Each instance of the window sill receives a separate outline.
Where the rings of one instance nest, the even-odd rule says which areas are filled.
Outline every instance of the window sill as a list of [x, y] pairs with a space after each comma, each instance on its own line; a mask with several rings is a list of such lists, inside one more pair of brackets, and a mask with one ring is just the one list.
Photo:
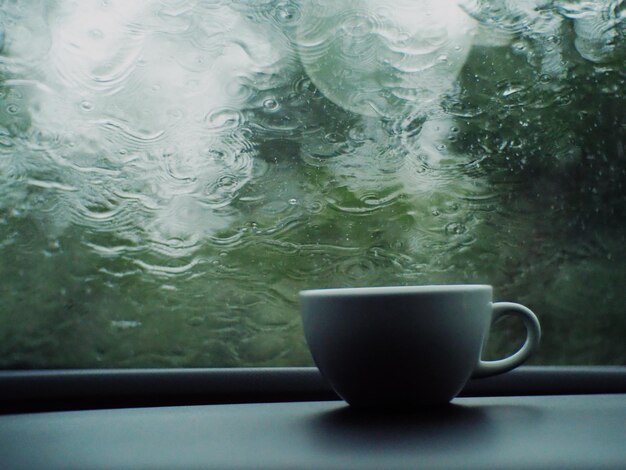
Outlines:
[[[338, 400], [316, 368], [181, 369], [71, 370], [0, 371], [0, 413], [32, 411], [209, 404], [320, 401]], [[525, 366], [499, 376], [470, 381], [459, 396], [466, 397], [538, 395], [558, 395], [626, 393], [626, 366]]]

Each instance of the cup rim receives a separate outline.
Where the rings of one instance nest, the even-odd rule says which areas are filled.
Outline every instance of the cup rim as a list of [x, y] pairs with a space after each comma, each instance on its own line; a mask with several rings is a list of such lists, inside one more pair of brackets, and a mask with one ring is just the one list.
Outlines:
[[438, 284], [436, 285], [387, 286], [357, 287], [307, 289], [299, 292], [300, 297], [320, 297], [337, 296], [390, 295], [423, 294], [471, 292], [486, 291], [493, 291], [493, 287], [488, 284]]

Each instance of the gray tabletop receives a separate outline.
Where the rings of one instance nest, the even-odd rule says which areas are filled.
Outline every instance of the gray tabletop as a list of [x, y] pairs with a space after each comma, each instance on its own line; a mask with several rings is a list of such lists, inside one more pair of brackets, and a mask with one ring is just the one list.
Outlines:
[[626, 468], [626, 394], [520, 397], [458, 398], [449, 407], [425, 412], [401, 413], [356, 412], [340, 401], [191, 406], [77, 411], [10, 415], [0, 416], [0, 468], [238, 468], [612, 468]]

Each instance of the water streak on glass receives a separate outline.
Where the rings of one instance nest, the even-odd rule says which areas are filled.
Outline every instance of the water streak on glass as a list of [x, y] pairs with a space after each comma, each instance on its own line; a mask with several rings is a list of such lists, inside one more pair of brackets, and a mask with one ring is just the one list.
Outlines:
[[[537, 362], [625, 364], [626, 200], [626, 2], [622, 0], [390, 0], [308, 0], [218, 1], [155, 0], [0, 1], [0, 366], [4, 368], [311, 365], [298, 316], [297, 292], [302, 288], [401, 284], [492, 283], [498, 298], [523, 302], [538, 312], [546, 334]], [[510, 349], [520, 331], [511, 325], [496, 331], [489, 349], [494, 356]]]

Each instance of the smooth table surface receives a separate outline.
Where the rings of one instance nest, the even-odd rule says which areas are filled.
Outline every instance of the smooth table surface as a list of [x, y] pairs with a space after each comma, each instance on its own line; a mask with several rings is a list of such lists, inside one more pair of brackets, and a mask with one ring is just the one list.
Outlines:
[[79, 469], [100, 468], [238, 468], [387, 468], [626, 468], [626, 394], [512, 397], [458, 398], [448, 407], [421, 413], [359, 413], [339, 401], [214, 405], [75, 411], [8, 415], [0, 416], [0, 468], [75, 468]]

